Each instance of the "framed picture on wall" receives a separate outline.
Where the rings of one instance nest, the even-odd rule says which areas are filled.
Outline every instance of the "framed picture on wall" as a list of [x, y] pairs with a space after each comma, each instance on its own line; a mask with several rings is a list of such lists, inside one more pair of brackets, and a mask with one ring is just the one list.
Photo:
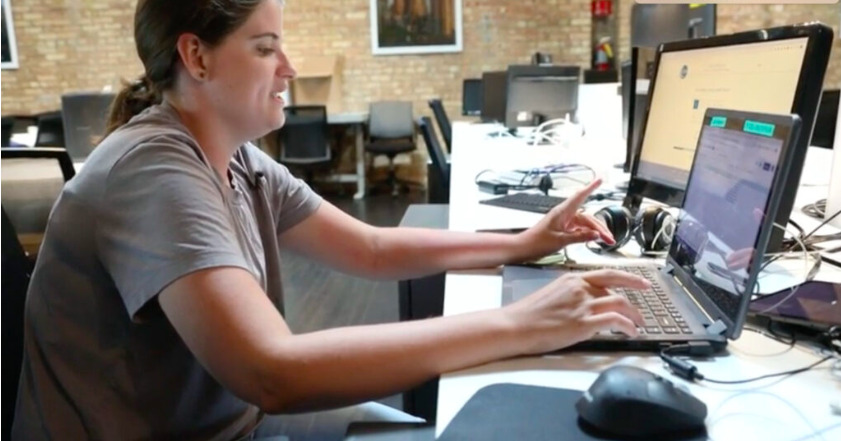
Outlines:
[[458, 52], [462, 51], [462, 0], [370, 0], [370, 12], [372, 51], [374, 55], [408, 54]]
[[2, 18], [2, 69], [14, 69], [18, 68], [18, 60], [15, 36], [11, 10], [10, 0], [2, 0], [2, 11], [0, 14]]

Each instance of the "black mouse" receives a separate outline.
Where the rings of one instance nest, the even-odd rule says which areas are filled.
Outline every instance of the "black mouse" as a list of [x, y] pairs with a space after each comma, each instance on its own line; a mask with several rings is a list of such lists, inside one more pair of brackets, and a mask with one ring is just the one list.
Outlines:
[[704, 421], [707, 415], [707, 408], [705, 404], [685, 390], [677, 387], [667, 379], [646, 370], [630, 366], [613, 366], [603, 371], [596, 380], [576, 403], [576, 408], [581, 419], [599, 431], [625, 438], [637, 438], [670, 437], [678, 434], [698, 432], [705, 429]]

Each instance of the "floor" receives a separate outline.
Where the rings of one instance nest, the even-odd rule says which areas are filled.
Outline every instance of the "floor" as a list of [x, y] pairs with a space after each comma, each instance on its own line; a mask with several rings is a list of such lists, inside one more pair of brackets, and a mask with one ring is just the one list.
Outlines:
[[[398, 300], [397, 281], [372, 281], [351, 276], [334, 271], [315, 262], [289, 252], [282, 252], [285, 307], [288, 323], [293, 332], [302, 333], [335, 327], [398, 321]], [[369, 196], [359, 201], [353, 200], [350, 194], [346, 196], [324, 194], [325, 199], [356, 218], [373, 225], [382, 226], [397, 226], [407, 208], [411, 203], [426, 203], [426, 194], [411, 191], [393, 198], [389, 193]], [[401, 410], [402, 406], [400, 394], [379, 401]]]

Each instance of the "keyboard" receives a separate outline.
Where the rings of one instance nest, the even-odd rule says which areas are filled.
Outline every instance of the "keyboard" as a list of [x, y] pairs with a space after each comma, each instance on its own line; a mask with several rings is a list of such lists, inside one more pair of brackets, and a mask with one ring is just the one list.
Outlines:
[[503, 196], [480, 201], [481, 204], [526, 211], [538, 213], [547, 213], [555, 206], [565, 201], [566, 198], [557, 197], [540, 194], [530, 193], [514, 193]]
[[[614, 288], [614, 292], [627, 298], [631, 304], [639, 310], [644, 320], [644, 325], [639, 328], [640, 333], [656, 335], [669, 334], [691, 334], [692, 332], [684, 317], [672, 302], [670, 296], [662, 286], [657, 275], [658, 271], [654, 267], [638, 266], [606, 266], [602, 267], [588, 266], [587, 270], [600, 269], [614, 269], [629, 272], [642, 277], [651, 282], [652, 286], [650, 290], [645, 291], [622, 288]], [[610, 331], [615, 334], [619, 331]]]

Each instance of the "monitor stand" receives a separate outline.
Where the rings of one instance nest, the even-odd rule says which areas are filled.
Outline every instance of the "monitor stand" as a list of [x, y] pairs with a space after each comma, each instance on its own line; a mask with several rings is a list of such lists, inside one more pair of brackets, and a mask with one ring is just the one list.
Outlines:
[[[825, 212], [827, 217], [841, 211], [841, 145], [835, 145], [833, 153], [833, 163], [826, 208]], [[829, 223], [837, 228], [841, 228], [841, 214]]]

